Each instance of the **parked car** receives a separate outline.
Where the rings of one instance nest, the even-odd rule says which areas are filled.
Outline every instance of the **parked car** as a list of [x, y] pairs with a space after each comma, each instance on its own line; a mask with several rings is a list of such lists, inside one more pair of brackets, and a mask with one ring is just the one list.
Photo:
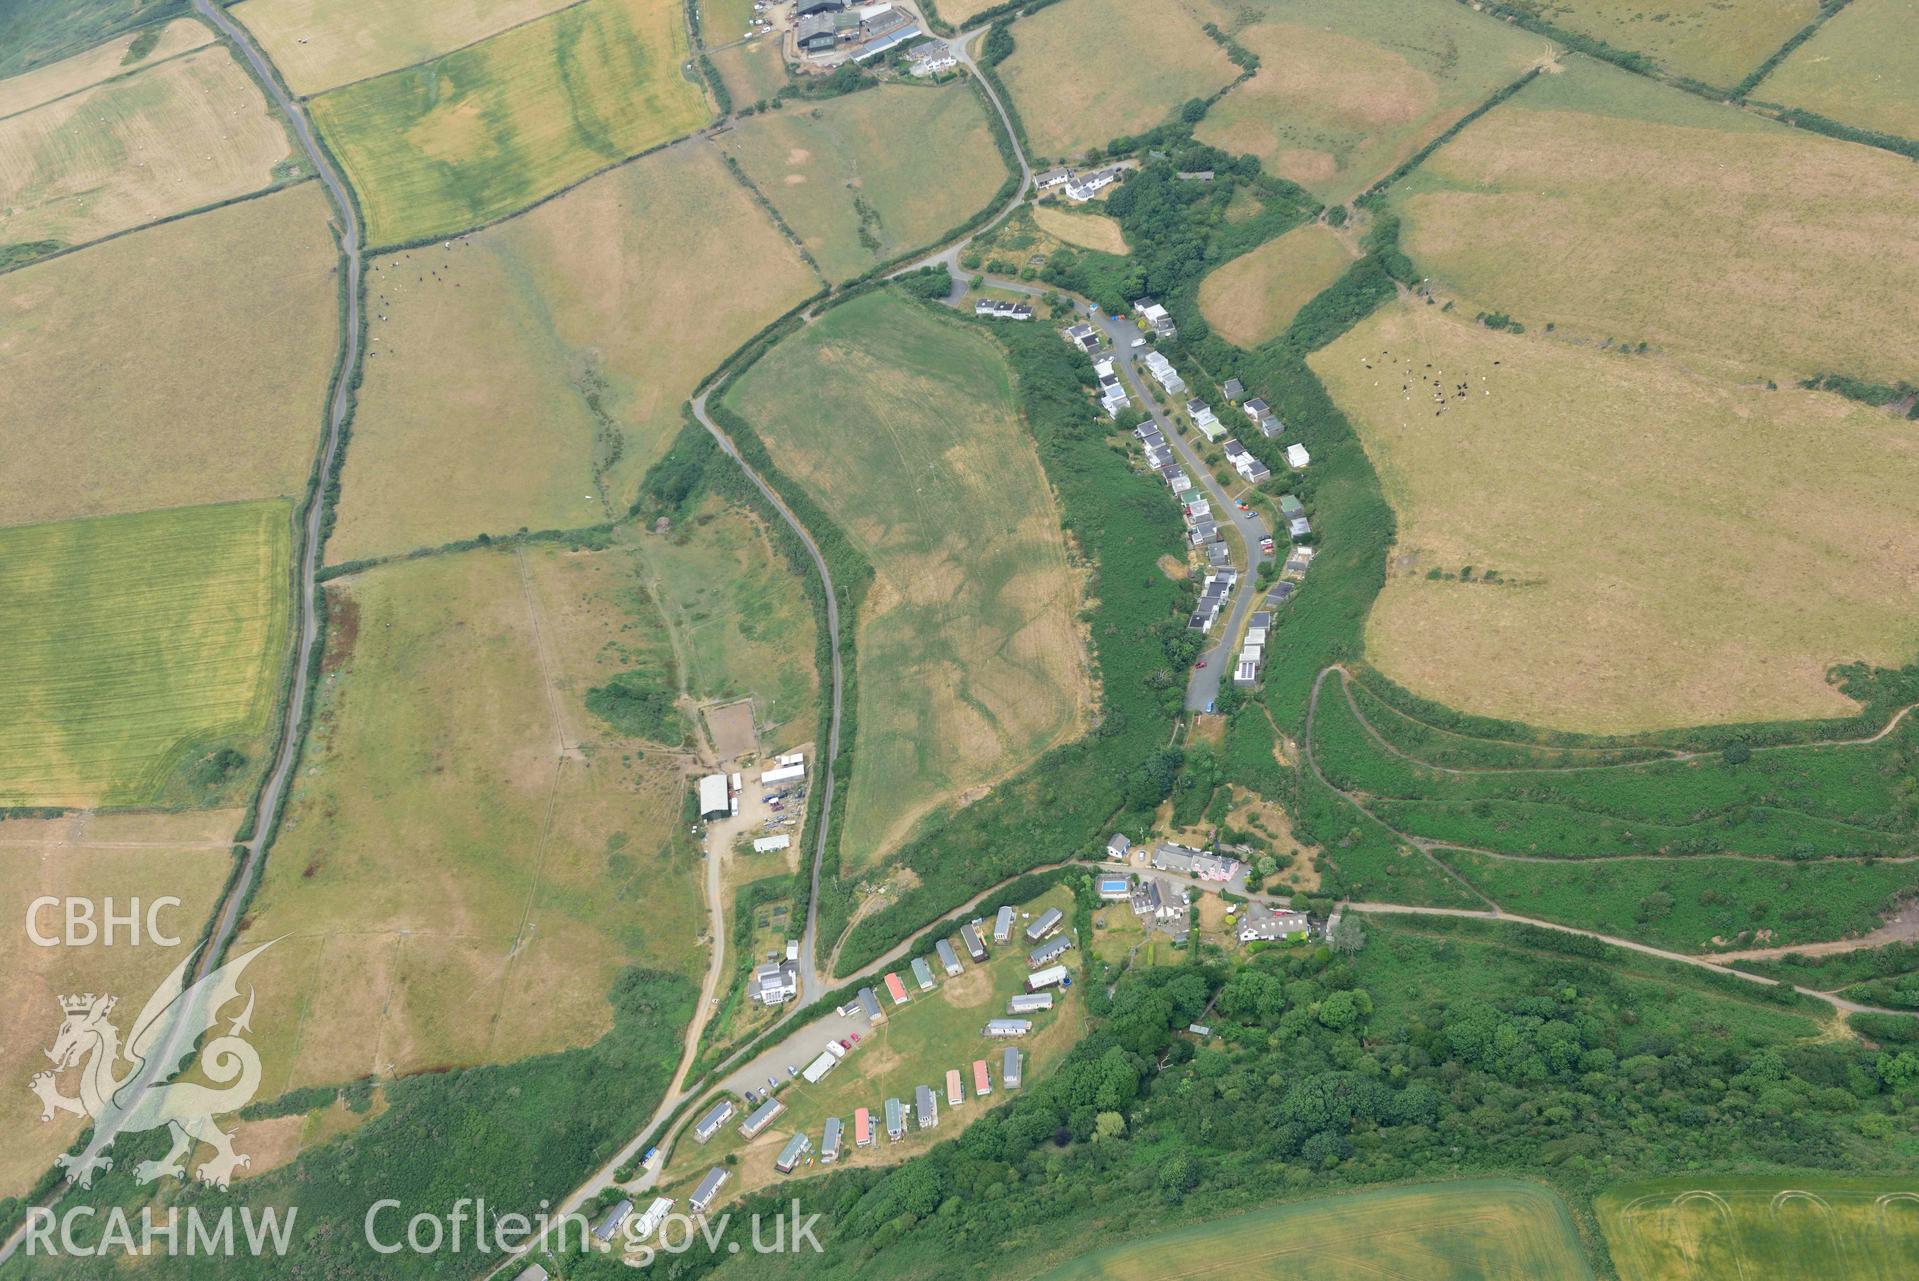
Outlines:
[[1194, 665], [1194, 670], [1197, 670], [1205, 668], [1208, 660], [1205, 658], [1200, 658]]
[[1146, 346], [1146, 340], [1143, 336], [1133, 339], [1130, 345], [1132, 349], [1137, 349]]

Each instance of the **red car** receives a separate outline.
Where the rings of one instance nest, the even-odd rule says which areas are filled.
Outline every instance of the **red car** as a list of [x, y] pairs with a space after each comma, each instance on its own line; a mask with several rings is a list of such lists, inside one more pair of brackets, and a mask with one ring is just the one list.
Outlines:
[[1207, 664], [1207, 659], [1203, 658], [1194, 664], [1194, 670], [1203, 669]]

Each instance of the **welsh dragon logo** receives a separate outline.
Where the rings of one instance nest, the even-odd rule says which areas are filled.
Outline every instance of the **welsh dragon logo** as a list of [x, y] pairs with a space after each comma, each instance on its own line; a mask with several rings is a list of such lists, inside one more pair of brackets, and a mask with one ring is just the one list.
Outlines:
[[[34, 1075], [29, 1086], [43, 1103], [43, 1124], [62, 1111], [92, 1119], [91, 1137], [82, 1152], [57, 1158], [69, 1182], [88, 1189], [96, 1170], [110, 1170], [114, 1162], [104, 1153], [118, 1135], [168, 1127], [173, 1146], [162, 1160], [143, 1160], [134, 1167], [136, 1180], [143, 1185], [167, 1176], [183, 1179], [196, 1142], [211, 1145], [215, 1155], [200, 1163], [194, 1175], [202, 1182], [224, 1188], [250, 1158], [234, 1151], [233, 1133], [222, 1131], [214, 1120], [246, 1106], [258, 1089], [262, 1074], [258, 1053], [241, 1034], [249, 1031], [255, 996], [249, 987], [245, 1007], [226, 1029], [197, 1050], [202, 1075], [214, 1085], [168, 1079], [195, 1056], [200, 1037], [215, 1030], [222, 1009], [239, 996], [239, 978], [269, 943], [253, 949], [187, 986], [191, 957], [181, 963], [148, 1000], [123, 1043], [111, 1017], [118, 998], [91, 994], [60, 998], [64, 1019], [48, 1056], [54, 1068]], [[77, 1097], [61, 1092], [60, 1076], [78, 1069]]]

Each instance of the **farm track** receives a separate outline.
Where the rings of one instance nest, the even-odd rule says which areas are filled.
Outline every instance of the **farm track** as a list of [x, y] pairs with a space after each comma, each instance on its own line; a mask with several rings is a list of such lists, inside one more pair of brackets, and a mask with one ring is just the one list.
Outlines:
[[[301, 540], [295, 597], [297, 621], [292, 670], [273, 758], [255, 804], [252, 829], [241, 864], [215, 913], [188, 982], [207, 974], [225, 954], [237, 930], [243, 908], [256, 885], [283, 808], [300, 751], [311, 688], [312, 659], [322, 637], [317, 608], [317, 572], [323, 547], [326, 485], [337, 469], [361, 356], [362, 230], [352, 196], [319, 140], [301, 104], [288, 93], [273, 66], [247, 32], [212, 0], [194, 0], [193, 10], [234, 48], [286, 122], [326, 191], [336, 217], [344, 303], [340, 341], [341, 353], [326, 412], [325, 430], [300, 524]], [[208, 1012], [184, 1002], [162, 1039], [144, 1059], [141, 1071], [121, 1088], [145, 1090], [170, 1077], [195, 1040]], [[25, 1220], [0, 1247], [0, 1263], [11, 1257], [24, 1237]], [[95, 1132], [88, 1151], [104, 1148], [116, 1135], [104, 1128]], [[48, 1200], [62, 1194], [58, 1184]]]

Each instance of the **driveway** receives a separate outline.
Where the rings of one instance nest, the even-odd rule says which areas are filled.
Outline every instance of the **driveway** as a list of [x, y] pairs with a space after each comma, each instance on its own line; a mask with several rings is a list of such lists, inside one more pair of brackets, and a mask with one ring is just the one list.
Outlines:
[[[1145, 335], [1131, 319], [1110, 316], [1102, 312], [1082, 308], [1088, 318], [1106, 334], [1113, 347], [1116, 365], [1131, 395], [1145, 409], [1171, 445], [1190, 477], [1203, 489], [1215, 510], [1215, 520], [1221, 512], [1238, 534], [1248, 563], [1238, 565], [1242, 575], [1231, 596], [1232, 605], [1224, 626], [1215, 631], [1213, 644], [1201, 654], [1205, 665], [1191, 672], [1185, 707], [1190, 711], [1206, 711], [1217, 697], [1224, 671], [1237, 653], [1237, 640], [1259, 594], [1256, 583], [1256, 567], [1273, 559], [1260, 551], [1260, 541], [1273, 533], [1261, 515], [1239, 509], [1184, 434], [1147, 393], [1147, 387], [1158, 388], [1138, 367], [1138, 357], [1146, 348], [1135, 349], [1131, 344]], [[1239, 412], [1222, 404], [1215, 411]]]

